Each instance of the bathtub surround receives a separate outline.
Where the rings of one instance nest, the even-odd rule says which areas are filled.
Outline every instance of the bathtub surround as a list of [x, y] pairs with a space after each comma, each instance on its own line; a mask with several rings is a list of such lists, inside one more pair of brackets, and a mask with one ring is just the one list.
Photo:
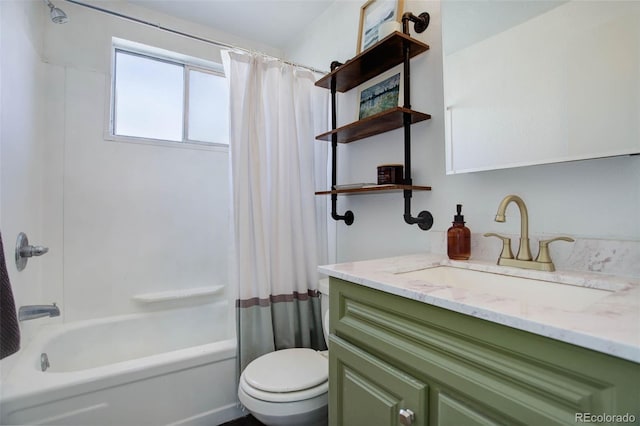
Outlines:
[[[230, 86], [230, 166], [231, 170], [233, 239], [232, 278], [237, 289], [237, 330], [239, 345], [239, 371], [243, 370], [250, 361], [273, 350], [297, 347], [323, 348], [318, 288], [315, 202], [314, 191], [314, 132], [323, 117], [314, 116], [313, 111], [320, 110], [327, 98], [314, 85], [315, 77], [311, 72], [262, 56], [230, 51], [223, 54], [225, 70]], [[326, 155], [318, 159], [326, 161]]]
[[2, 236], [0, 231], [0, 326], [0, 359], [4, 358], [18, 351], [20, 347], [20, 332], [16, 315], [16, 308], [5, 259]]
[[[52, 238], [43, 238], [36, 232], [28, 232], [30, 239], [51, 247], [42, 271], [47, 280], [42, 284], [45, 300], [27, 300], [23, 304], [59, 302], [66, 322], [170, 308], [170, 304], [144, 304], [135, 299], [138, 295], [175, 291], [186, 292], [205, 287], [228, 286], [229, 218], [230, 191], [227, 148], [169, 143], [129, 143], [110, 140], [108, 133], [109, 123], [112, 37], [116, 37], [221, 64], [219, 49], [210, 45], [111, 16], [66, 1], [63, 7], [71, 20], [64, 25], [53, 25], [48, 18], [48, 9], [39, 4], [44, 34], [39, 43], [51, 93], [45, 97], [48, 113], [52, 114], [49, 131], [42, 144], [52, 151], [45, 162], [49, 170], [42, 193], [46, 198], [46, 208], [36, 209], [45, 212]], [[101, 1], [99, 6], [207, 38], [262, 51], [270, 55], [280, 55], [280, 51], [121, 1]], [[136, 253], [122, 249], [124, 240], [136, 247]], [[101, 241], [88, 250], [87, 241]], [[231, 297], [231, 289], [224, 291]]]
[[[46, 199], [56, 191], [48, 192], [46, 184], [56, 182], [56, 175], [48, 173], [52, 169], [50, 161], [58, 157], [48, 150], [58, 137], [54, 134], [43, 137], [49, 111], [45, 112], [46, 96], [57, 88], [47, 85], [48, 74], [41, 60], [41, 52], [44, 29], [40, 22], [48, 18], [48, 10], [42, 2], [10, 1], [0, 1], [0, 8], [0, 81], [0, 227], [5, 242], [7, 269], [16, 306], [45, 303], [60, 299], [58, 295], [59, 271], [49, 267], [53, 257], [34, 263], [19, 273], [13, 260], [16, 239], [20, 231], [27, 232], [34, 240], [50, 242], [56, 233], [49, 227], [59, 215], [56, 204], [49, 204]], [[37, 325], [30, 323], [21, 323], [20, 329], [23, 346], [27, 343]], [[18, 354], [2, 359], [0, 366], [1, 375], [4, 379]], [[51, 286], [41, 285], [44, 275]]]

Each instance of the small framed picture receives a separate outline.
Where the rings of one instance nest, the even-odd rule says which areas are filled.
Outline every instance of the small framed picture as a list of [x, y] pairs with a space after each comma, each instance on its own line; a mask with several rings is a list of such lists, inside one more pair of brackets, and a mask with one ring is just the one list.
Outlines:
[[362, 84], [359, 88], [359, 107], [358, 120], [374, 115], [383, 111], [403, 105], [403, 76], [400, 67], [398, 66]]
[[379, 40], [379, 27], [386, 22], [401, 22], [404, 4], [404, 0], [369, 0], [361, 7], [357, 50], [358, 54], [365, 50]]

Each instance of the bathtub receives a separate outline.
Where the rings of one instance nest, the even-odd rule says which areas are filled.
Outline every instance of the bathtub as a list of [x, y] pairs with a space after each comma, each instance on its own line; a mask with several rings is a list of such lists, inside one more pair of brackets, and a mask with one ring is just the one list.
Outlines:
[[[217, 425], [242, 415], [236, 393], [236, 341], [227, 302], [217, 302], [198, 306], [45, 326], [19, 354], [15, 364], [0, 387], [0, 425], [31, 425], [38, 424], [71, 426], [106, 425], [129, 426], [156, 425]], [[51, 367], [41, 372], [41, 353], [46, 353]]]

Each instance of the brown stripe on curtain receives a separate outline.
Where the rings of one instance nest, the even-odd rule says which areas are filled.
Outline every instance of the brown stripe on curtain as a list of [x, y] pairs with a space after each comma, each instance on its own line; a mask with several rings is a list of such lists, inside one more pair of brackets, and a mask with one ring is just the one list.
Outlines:
[[290, 294], [270, 295], [269, 298], [260, 298], [256, 297], [248, 299], [242, 299], [236, 300], [236, 308], [246, 308], [254, 306], [260, 306], [264, 307], [268, 306], [272, 303], [285, 302], [291, 302], [295, 300], [300, 300], [304, 301], [314, 297], [319, 297], [320, 295], [319, 291], [309, 289], [306, 293], [294, 292]]
[[236, 300], [236, 320], [238, 343], [238, 375], [253, 360], [262, 355], [275, 350], [297, 347], [304, 347], [319, 350], [326, 349], [322, 327], [321, 305], [318, 291], [310, 290], [306, 292], [272, 295], [266, 298], [253, 298]]

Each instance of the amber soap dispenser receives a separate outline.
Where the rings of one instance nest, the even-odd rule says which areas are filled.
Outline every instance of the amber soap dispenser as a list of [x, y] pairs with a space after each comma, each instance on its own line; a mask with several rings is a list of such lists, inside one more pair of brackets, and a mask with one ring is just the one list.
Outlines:
[[461, 213], [462, 209], [462, 205], [457, 203], [457, 213], [454, 217], [453, 226], [448, 229], [447, 234], [447, 253], [449, 258], [455, 260], [466, 260], [470, 258], [471, 246], [470, 248], [471, 236], [470, 229], [465, 226], [464, 217]]

